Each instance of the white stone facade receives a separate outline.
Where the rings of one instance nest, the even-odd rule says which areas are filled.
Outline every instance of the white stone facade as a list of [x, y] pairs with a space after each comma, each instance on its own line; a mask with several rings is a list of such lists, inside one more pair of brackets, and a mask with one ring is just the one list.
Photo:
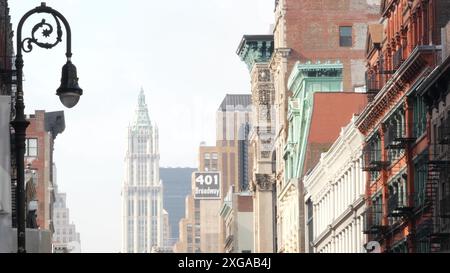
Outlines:
[[300, 241], [302, 237], [300, 232], [299, 219], [299, 209], [301, 204], [299, 202], [299, 196], [300, 192], [298, 186], [297, 179], [292, 179], [287, 182], [282, 191], [278, 196], [278, 235], [279, 247], [278, 252], [285, 253], [297, 253], [301, 252]]
[[165, 246], [164, 241], [164, 231], [163, 188], [159, 176], [159, 162], [158, 131], [157, 126], [153, 127], [150, 120], [143, 90], [142, 90], [138, 99], [138, 106], [135, 113], [135, 117], [129, 127], [128, 134], [128, 148], [126, 156], [126, 175], [122, 190], [122, 251], [126, 253], [150, 253], [154, 247], [161, 248]]
[[362, 163], [362, 149], [364, 138], [354, 125], [355, 117], [350, 124], [342, 130], [340, 136], [329, 150], [321, 156], [321, 160], [311, 172], [304, 178], [305, 198], [305, 209], [306, 215], [305, 219], [306, 233], [305, 243], [309, 252], [322, 253], [363, 253], [366, 237], [363, 233], [363, 213], [365, 208], [364, 197], [366, 178], [363, 172]]

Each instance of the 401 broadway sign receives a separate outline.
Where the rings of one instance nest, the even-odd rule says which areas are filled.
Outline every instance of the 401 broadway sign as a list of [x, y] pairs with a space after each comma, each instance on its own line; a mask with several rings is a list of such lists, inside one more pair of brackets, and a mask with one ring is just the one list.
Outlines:
[[195, 178], [195, 184], [194, 199], [220, 199], [220, 172], [194, 172]]

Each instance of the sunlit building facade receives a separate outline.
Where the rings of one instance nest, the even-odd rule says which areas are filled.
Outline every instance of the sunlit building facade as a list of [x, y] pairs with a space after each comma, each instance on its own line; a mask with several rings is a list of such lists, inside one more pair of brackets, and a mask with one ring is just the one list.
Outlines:
[[158, 127], [152, 125], [148, 112], [148, 108], [145, 99], [144, 91], [142, 89], [138, 98], [138, 104], [134, 118], [128, 129], [128, 146], [126, 156], [126, 174], [122, 190], [122, 251], [126, 253], [150, 253], [153, 248], [164, 247], [164, 233], [165, 229], [164, 224], [163, 195], [163, 187], [159, 177], [159, 162]]

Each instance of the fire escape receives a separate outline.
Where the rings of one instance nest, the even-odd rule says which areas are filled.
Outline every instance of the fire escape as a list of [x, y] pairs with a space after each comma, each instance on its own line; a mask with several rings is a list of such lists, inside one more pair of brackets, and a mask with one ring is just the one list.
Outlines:
[[[384, 235], [387, 238], [394, 238], [394, 235], [398, 233], [400, 229], [409, 223], [413, 218], [414, 214], [414, 210], [412, 202], [412, 194], [408, 189], [408, 175], [407, 171], [410, 163], [406, 162], [402, 164], [399, 162], [406, 159], [411, 150], [411, 147], [415, 142], [417, 138], [411, 135], [411, 130], [407, 130], [412, 125], [406, 122], [405, 111], [403, 108], [398, 108], [384, 124], [384, 148], [386, 152], [388, 160], [391, 164], [389, 167], [390, 176], [387, 187], [387, 222]], [[391, 245], [387, 252], [398, 251], [398, 245], [394, 247]]]
[[368, 95], [368, 100], [372, 101], [375, 97], [383, 88], [385, 84], [393, 74], [394, 74], [404, 61], [403, 54], [403, 48], [399, 48], [394, 54], [394, 56], [392, 56], [393, 68], [392, 70], [386, 69], [385, 64], [384, 56], [382, 55], [380, 56], [375, 69], [365, 73], [366, 88], [366, 92]]
[[378, 77], [377, 73], [372, 73], [370, 74], [366, 72], [365, 76], [366, 80], [366, 93], [367, 93], [369, 97], [369, 101], [372, 101], [373, 99], [376, 95], [381, 90], [383, 85], [382, 84]]
[[426, 182], [423, 190], [417, 193], [414, 200], [417, 207], [416, 219], [423, 219], [416, 227], [416, 245], [418, 252], [429, 252], [434, 253], [450, 251], [450, 156], [450, 119], [448, 116], [446, 120], [442, 120], [440, 125], [436, 127], [437, 132], [434, 132], [437, 136], [432, 144], [431, 150], [433, 151], [430, 155], [428, 160], [421, 171], [425, 174]]
[[[380, 241], [385, 233], [387, 227], [382, 223], [383, 216], [382, 209], [382, 203], [376, 201], [372, 201], [370, 205], [366, 209], [363, 215], [364, 217], [364, 228], [363, 233], [369, 235], [369, 241]], [[380, 198], [381, 201], [381, 195]]]
[[437, 128], [437, 139], [434, 148], [434, 152], [428, 165], [428, 178], [426, 190], [429, 208], [429, 215], [431, 219], [428, 224], [432, 226], [428, 228], [431, 230], [429, 236], [431, 252], [450, 252], [450, 163], [450, 115], [445, 120], [441, 120], [441, 124]]
[[[364, 216], [364, 233], [369, 235], [369, 241], [380, 241], [387, 228], [383, 223], [383, 207], [381, 194], [374, 194], [368, 204]], [[369, 173], [370, 181], [374, 182], [380, 178], [381, 172], [389, 167], [390, 162], [382, 160], [381, 147], [381, 142], [379, 136], [374, 136], [364, 148], [363, 153], [364, 164], [363, 169], [364, 171]]]
[[[404, 111], [402, 110], [397, 115], [385, 124], [385, 131], [384, 135], [385, 139], [385, 148], [388, 155], [389, 161], [393, 163], [405, 154], [416, 140], [416, 137], [408, 137], [406, 129], [407, 125], [405, 121]], [[410, 218], [412, 214], [412, 208], [408, 198], [412, 195], [407, 190], [407, 174], [405, 173], [398, 178], [391, 182], [388, 188], [389, 195], [388, 198], [388, 218], [390, 218], [390, 223], [392, 224], [401, 220]], [[400, 170], [391, 170], [395, 172]]]

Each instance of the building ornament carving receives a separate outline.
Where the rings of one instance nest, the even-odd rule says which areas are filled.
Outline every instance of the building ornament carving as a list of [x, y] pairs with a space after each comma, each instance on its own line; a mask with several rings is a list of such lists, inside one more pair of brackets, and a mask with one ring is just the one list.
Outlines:
[[268, 174], [255, 174], [256, 178], [256, 183], [257, 191], [272, 191], [275, 180], [273, 176]]

